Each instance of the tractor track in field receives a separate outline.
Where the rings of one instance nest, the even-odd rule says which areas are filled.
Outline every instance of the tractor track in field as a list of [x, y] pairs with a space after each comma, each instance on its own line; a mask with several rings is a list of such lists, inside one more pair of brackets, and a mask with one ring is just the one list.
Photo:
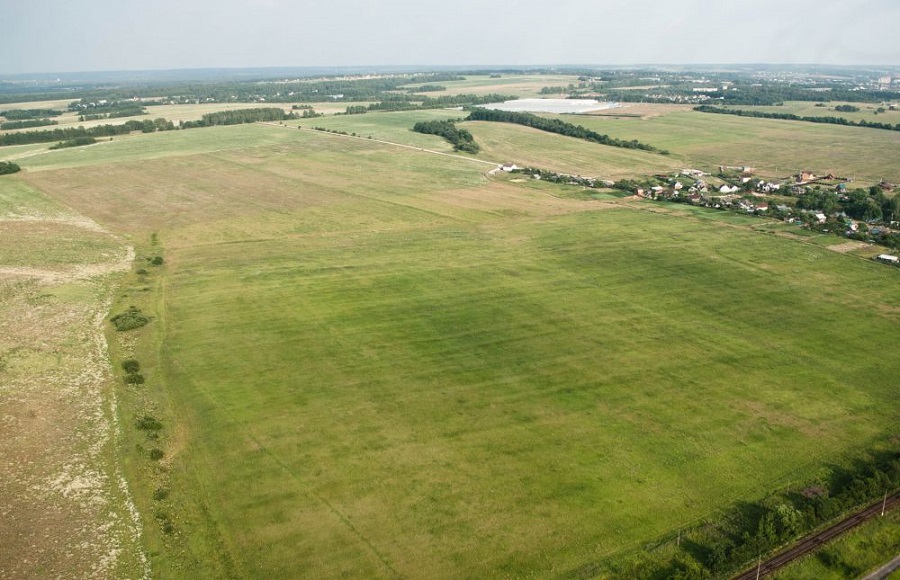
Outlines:
[[745, 571], [735, 576], [732, 580], [751, 580], [767, 576], [799, 558], [817, 550], [825, 544], [867, 521], [881, 515], [881, 514], [900, 505], [900, 491], [897, 491], [836, 523], [825, 529], [805, 537], [789, 548]]

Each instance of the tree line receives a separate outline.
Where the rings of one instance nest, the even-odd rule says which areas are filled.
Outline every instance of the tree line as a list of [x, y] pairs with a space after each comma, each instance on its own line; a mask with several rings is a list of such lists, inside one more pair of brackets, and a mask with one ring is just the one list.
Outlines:
[[900, 124], [881, 123], [862, 120], [856, 122], [841, 117], [827, 116], [801, 116], [789, 113], [779, 113], [733, 109], [726, 109], [708, 105], [694, 107], [695, 111], [706, 113], [723, 114], [747, 117], [799, 121], [839, 125], [887, 130], [900, 131]]
[[105, 137], [123, 135], [136, 131], [140, 131], [144, 133], [175, 129], [174, 124], [162, 118], [153, 121], [149, 120], [142, 121], [132, 120], [120, 125], [106, 124], [88, 128], [82, 126], [76, 127], [59, 128], [45, 131], [31, 131], [15, 133], [11, 133], [0, 135], [0, 146], [19, 145], [41, 143], [70, 141], [82, 137]]
[[457, 128], [455, 124], [458, 120], [437, 120], [418, 122], [413, 126], [413, 131], [425, 134], [432, 134], [441, 136], [453, 145], [455, 151], [460, 151], [475, 154], [479, 152], [480, 146], [475, 142], [471, 133], [467, 130]]
[[221, 125], [230, 125], [260, 122], [265, 122], [280, 121], [298, 118], [296, 114], [292, 113], [285, 114], [281, 108], [275, 107], [268, 107], [264, 108], [256, 108], [240, 109], [210, 113], [203, 115], [201, 120], [185, 122], [181, 124], [182, 128], [190, 128], [207, 127]]
[[0, 112], [0, 116], [5, 117], [8, 121], [21, 120], [26, 120], [42, 118], [59, 116], [63, 114], [63, 111], [51, 109], [14, 109]]
[[8, 130], [39, 127], [44, 126], [58, 125], [58, 122], [51, 119], [43, 118], [41, 119], [36, 119], [9, 121], [0, 123], [0, 130]]
[[576, 138], [599, 144], [616, 147], [642, 150], [667, 155], [668, 151], [658, 149], [650, 145], [642, 143], [636, 140], [622, 140], [598, 133], [582, 126], [564, 122], [558, 119], [549, 119], [529, 113], [493, 110], [477, 107], [472, 109], [465, 121], [484, 121], [501, 122], [517, 124], [553, 133]]

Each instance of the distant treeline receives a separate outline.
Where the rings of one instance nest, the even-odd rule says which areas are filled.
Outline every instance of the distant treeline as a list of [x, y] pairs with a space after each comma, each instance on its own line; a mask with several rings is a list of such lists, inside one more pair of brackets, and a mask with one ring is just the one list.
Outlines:
[[513, 123], [553, 133], [585, 140], [591, 142], [609, 146], [642, 150], [667, 155], [668, 151], [658, 149], [650, 145], [633, 140], [628, 141], [614, 138], [596, 132], [579, 125], [572, 124], [555, 119], [548, 119], [529, 113], [494, 110], [476, 107], [472, 109], [466, 121], [487, 121]]
[[[427, 84], [416, 87], [407, 88], [407, 92], [412, 93], [434, 92], [438, 92], [446, 90], [446, 86], [435, 84]], [[464, 79], [461, 76], [460, 79]]]
[[24, 120], [58, 116], [63, 114], [63, 111], [48, 109], [14, 109], [0, 112], [0, 116], [4, 117], [8, 120]]
[[390, 95], [381, 101], [368, 106], [369, 111], [400, 111], [424, 109], [436, 109], [465, 106], [474, 106], [517, 99], [515, 96], [495, 94], [482, 95], [466, 94], [458, 95], [445, 95], [438, 97], [421, 97], [416, 101], [409, 100], [409, 95]]
[[0, 123], [0, 130], [7, 130], [29, 128], [44, 126], [58, 125], [57, 121], [45, 118], [41, 119], [36, 119], [13, 121], [9, 121]]
[[210, 127], [210, 126], [243, 124], [247, 123], [279, 121], [298, 118], [296, 114], [292, 113], [285, 114], [281, 108], [275, 107], [269, 107], [267, 108], [253, 108], [224, 111], [206, 114], [198, 121], [183, 122], [181, 126], [185, 128]]
[[452, 144], [455, 151], [461, 151], [474, 154], [479, 152], [480, 148], [469, 131], [457, 128], [454, 124], [459, 120], [436, 120], [432, 121], [419, 122], [414, 125], [413, 130], [420, 133], [438, 135], [444, 138]]
[[148, 120], [142, 121], [131, 120], [121, 125], [113, 125], [107, 124], [94, 127], [60, 128], [44, 131], [30, 131], [0, 135], [0, 146], [18, 145], [53, 142], [63, 142], [73, 140], [82, 137], [103, 137], [123, 135], [136, 131], [147, 133], [175, 129], [174, 125], [165, 119], [160, 118], [153, 121]]
[[800, 116], [788, 113], [776, 113], [757, 111], [751, 111], [735, 109], [727, 109], [706, 105], [694, 107], [695, 111], [707, 113], [723, 114], [747, 117], [800, 121], [815, 123], [832, 124], [848, 126], [900, 131], [900, 124], [892, 125], [888, 123], [881, 123], [862, 120], [855, 122], [841, 117], [827, 116]]
[[89, 145], [97, 143], [97, 139], [89, 136], [85, 136], [81, 137], [77, 137], [73, 139], [65, 141], [62, 141], [50, 147], [49, 149], [54, 150], [58, 149], [76, 147]]
[[[163, 118], [152, 120], [130, 120], [121, 125], [113, 125], [107, 124], [94, 127], [61, 128], [45, 131], [32, 131], [0, 135], [0, 146], [55, 142], [66, 142], [85, 137], [102, 137], [122, 135], [137, 131], [145, 133], [178, 129], [173, 123]], [[258, 122], [263, 121], [278, 121], [298, 118], [294, 113], [286, 114], [281, 108], [273, 107], [271, 108], [257, 108], [233, 110], [206, 114], [198, 121], [181, 122], [180, 128], [184, 129]]]

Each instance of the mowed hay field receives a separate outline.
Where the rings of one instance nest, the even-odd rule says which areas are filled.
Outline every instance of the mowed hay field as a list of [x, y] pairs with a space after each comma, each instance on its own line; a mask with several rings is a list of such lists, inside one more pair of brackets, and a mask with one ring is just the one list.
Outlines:
[[[822, 248], [753, 231], [737, 222], [645, 211], [646, 204], [558, 199], [541, 191], [488, 180], [477, 163], [368, 141], [273, 126], [207, 129], [118, 139], [79, 158], [50, 155], [24, 159], [22, 181], [115, 230], [144, 240], [155, 231], [166, 263], [148, 284], [120, 299], [118, 309], [138, 301], [156, 320], [139, 332], [133, 353], [148, 366], [148, 385], [125, 403], [123, 425], [133, 423], [132, 410], [150, 408], [162, 419], [168, 498], [152, 500], [153, 483], [135, 481], [153, 569], [164, 578], [225, 574], [248, 577], [404, 576], [413, 577], [554, 576], [609, 561], [744, 499], [758, 499], [776, 487], [807, 479], [897, 431], [896, 380], [900, 363], [890, 355], [899, 321], [896, 270]], [[154, 513], [165, 510], [176, 531], [165, 536]], [[140, 159], [139, 144], [148, 145], [148, 160]]]
[[900, 132], [794, 121], [748, 118], [691, 111], [674, 111], [664, 115], [648, 119], [626, 118], [611, 118], [594, 115], [557, 116], [562, 120], [622, 139], [634, 139], [670, 151], [675, 159], [701, 166], [707, 170], [715, 170], [719, 165], [752, 166], [763, 176], [784, 177], [805, 170], [824, 175], [830, 172], [838, 176], [853, 177], [858, 181], [876, 182], [882, 179], [900, 183], [900, 166], [895, 162], [900, 148]]

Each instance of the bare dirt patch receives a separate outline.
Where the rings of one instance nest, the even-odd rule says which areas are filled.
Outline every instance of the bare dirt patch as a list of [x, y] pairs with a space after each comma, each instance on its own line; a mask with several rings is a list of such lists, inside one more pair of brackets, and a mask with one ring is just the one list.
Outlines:
[[857, 241], [849, 241], [839, 244], [831, 245], [827, 246], [827, 249], [838, 253], [848, 253], [868, 247], [870, 245], [863, 242]]
[[[89, 578], [149, 576], [149, 570], [140, 545], [140, 521], [116, 458], [117, 432], [116, 403], [103, 328], [118, 273], [129, 268], [134, 255], [130, 247], [119, 241], [104, 260], [73, 261], [63, 269], [47, 269], [39, 251], [31, 255], [32, 262], [13, 266], [0, 264], [0, 471], [0, 578]], [[72, 233], [59, 219], [41, 222], [35, 218], [30, 225], [46, 228], [48, 235]], [[16, 254], [26, 260], [27, 252]]]

